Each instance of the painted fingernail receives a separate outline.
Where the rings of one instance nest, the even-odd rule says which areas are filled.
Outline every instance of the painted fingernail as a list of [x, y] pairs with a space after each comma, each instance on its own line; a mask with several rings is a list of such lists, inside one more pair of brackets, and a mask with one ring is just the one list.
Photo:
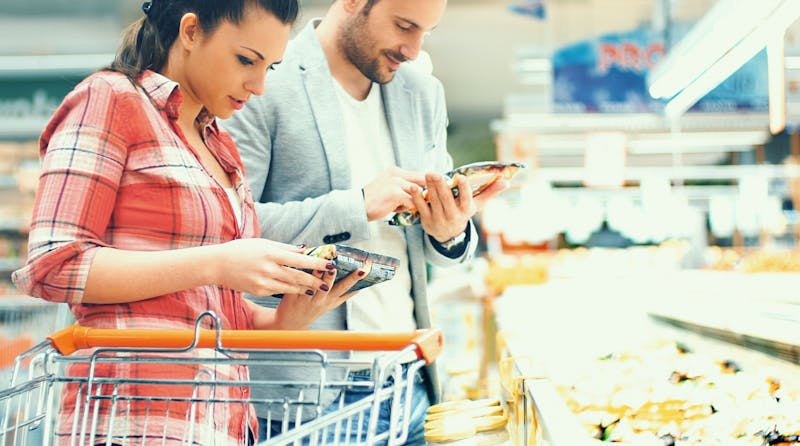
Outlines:
[[328, 274], [331, 275], [335, 275], [336, 273], [336, 271], [334, 270], [328, 271]]
[[314, 291], [310, 290], [307, 290], [306, 293], [307, 295], [312, 296], [314, 295]]
[[359, 270], [358, 273], [357, 273], [359, 277], [363, 277], [366, 273], [365, 271], [361, 270]]
[[296, 245], [296, 246], [298, 249], [302, 249], [306, 248], [306, 244], [303, 243], [301, 244]]
[[319, 289], [326, 292], [329, 291], [329, 286], [326, 284], [322, 284], [319, 288], [321, 288]]
[[325, 268], [329, 270], [333, 270], [337, 267], [334, 264], [329, 262], [329, 263], [326, 264]]

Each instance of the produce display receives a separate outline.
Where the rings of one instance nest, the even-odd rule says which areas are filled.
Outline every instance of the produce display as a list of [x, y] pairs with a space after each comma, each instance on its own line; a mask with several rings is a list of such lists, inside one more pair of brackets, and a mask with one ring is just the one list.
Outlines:
[[751, 445], [785, 445], [800, 444], [800, 383], [795, 369], [765, 366], [746, 367], [731, 357], [711, 358], [707, 355], [693, 353], [691, 346], [670, 340], [633, 351], [614, 352], [594, 360], [586, 366], [586, 374], [568, 383], [558, 383], [558, 376], [553, 378], [568, 407], [575, 413], [591, 437], [604, 442], [617, 442], [633, 445], [717, 445], [722, 446]]
[[800, 272], [800, 252], [791, 250], [757, 250], [750, 252], [744, 252], [729, 248], [725, 249], [713, 247], [708, 249], [709, 265], [709, 269], [729, 271], [739, 271], [748, 273], [771, 272]]

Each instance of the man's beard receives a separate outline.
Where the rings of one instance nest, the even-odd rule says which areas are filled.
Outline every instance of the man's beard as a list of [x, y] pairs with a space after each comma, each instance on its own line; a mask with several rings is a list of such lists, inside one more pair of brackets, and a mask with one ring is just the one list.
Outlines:
[[[364, 31], [366, 17], [360, 16], [348, 24], [343, 30], [340, 44], [345, 55], [349, 62], [353, 64], [365, 77], [378, 84], [385, 84], [391, 81], [394, 76], [393, 71], [382, 75], [380, 71], [381, 66], [380, 57], [371, 57], [369, 49], [373, 48], [374, 42], [372, 38], [367, 38], [368, 34]], [[380, 56], [388, 56], [401, 63], [408, 59], [401, 54], [387, 49], [379, 52]]]

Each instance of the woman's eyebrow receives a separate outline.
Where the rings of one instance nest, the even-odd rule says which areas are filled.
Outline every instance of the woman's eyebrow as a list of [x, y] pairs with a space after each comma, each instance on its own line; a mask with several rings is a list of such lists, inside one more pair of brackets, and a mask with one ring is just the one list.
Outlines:
[[257, 55], [260, 60], [265, 60], [264, 56], [262, 54], [255, 50], [251, 48], [245, 46], [241, 46], [241, 47], [250, 51]]

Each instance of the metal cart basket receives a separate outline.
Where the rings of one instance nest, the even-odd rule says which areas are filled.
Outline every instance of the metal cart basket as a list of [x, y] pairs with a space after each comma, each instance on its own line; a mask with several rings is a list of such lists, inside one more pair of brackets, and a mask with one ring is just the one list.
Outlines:
[[[95, 329], [74, 325], [51, 335], [44, 341], [17, 357], [8, 388], [0, 391], [0, 445], [204, 445], [254, 444], [255, 407], [269, 408], [269, 416], [281, 421], [282, 432], [264, 440], [264, 445], [311, 444], [403, 444], [407, 434], [414, 373], [437, 357], [443, 344], [442, 333], [434, 328], [408, 333], [364, 333], [341, 331], [261, 331], [201, 329], [204, 316], [218, 321], [211, 313], [199, 318], [193, 329], [157, 330], [132, 329], [126, 330]], [[263, 365], [304, 368], [316, 371], [314, 378], [302, 381], [250, 380], [246, 366]], [[369, 365], [329, 354], [331, 351], [382, 351], [382, 355]], [[356, 386], [369, 388], [367, 397], [353, 404], [344, 404], [340, 397], [332, 403], [324, 395], [340, 395], [342, 391]], [[366, 367], [371, 368], [371, 379], [363, 382], [332, 378], [349, 375], [335, 372]], [[251, 385], [286, 390], [280, 398], [252, 398]], [[390, 411], [390, 428], [384, 432], [377, 431], [377, 417], [382, 406]], [[242, 433], [239, 437], [220, 434], [220, 426], [234, 425]], [[253, 353], [280, 352], [279, 361]], [[311, 410], [317, 415], [306, 421], [300, 413]], [[409, 364], [406, 360], [410, 354], [417, 358]]]

